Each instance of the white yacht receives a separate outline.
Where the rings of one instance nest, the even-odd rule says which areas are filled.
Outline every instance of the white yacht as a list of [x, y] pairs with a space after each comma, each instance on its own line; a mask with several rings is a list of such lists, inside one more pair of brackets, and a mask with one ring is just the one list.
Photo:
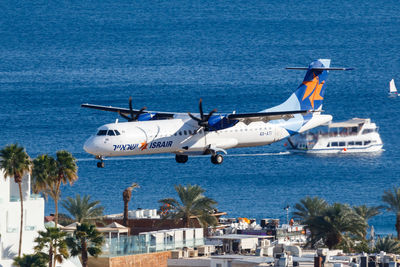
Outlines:
[[368, 119], [353, 118], [353, 119], [347, 121], [335, 123], [331, 122], [325, 126], [319, 127], [301, 134], [295, 135], [288, 139], [288, 144], [284, 144], [293, 152], [315, 153], [349, 153], [372, 152], [376, 152], [382, 150], [383, 143], [378, 132], [378, 127]]

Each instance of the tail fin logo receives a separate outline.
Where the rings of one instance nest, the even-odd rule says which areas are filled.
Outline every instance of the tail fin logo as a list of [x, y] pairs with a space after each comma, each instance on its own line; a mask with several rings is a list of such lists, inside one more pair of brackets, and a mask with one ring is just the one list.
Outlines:
[[323, 86], [325, 82], [324, 79], [321, 83], [319, 80], [319, 76], [317, 76], [313, 73], [314, 78], [310, 81], [303, 81], [303, 83], [306, 87], [306, 89], [303, 97], [302, 100], [303, 102], [308, 96], [308, 98], [313, 109], [314, 109], [314, 101], [318, 100], [322, 100], [324, 99], [322, 95], [321, 97], [321, 91]]

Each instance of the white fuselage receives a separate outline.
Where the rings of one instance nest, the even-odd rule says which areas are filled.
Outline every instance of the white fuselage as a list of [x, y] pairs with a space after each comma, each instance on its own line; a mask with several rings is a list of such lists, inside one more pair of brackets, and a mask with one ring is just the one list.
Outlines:
[[[291, 124], [296, 118], [285, 120], [266, 122], [260, 121], [252, 122], [247, 125], [243, 122], [239, 122], [233, 126], [222, 130], [206, 132], [201, 130], [193, 134], [199, 127], [196, 122], [186, 117], [166, 120], [144, 121], [128, 122], [107, 124], [98, 128], [98, 134], [90, 137], [85, 143], [84, 148], [87, 152], [99, 157], [169, 153], [190, 155], [207, 153], [208, 148], [214, 151], [223, 151], [230, 148], [258, 146], [266, 145], [283, 139], [289, 136], [288, 132], [285, 128], [285, 124]], [[318, 115], [313, 116], [298, 132], [302, 132], [323, 124], [332, 119], [331, 115]]]

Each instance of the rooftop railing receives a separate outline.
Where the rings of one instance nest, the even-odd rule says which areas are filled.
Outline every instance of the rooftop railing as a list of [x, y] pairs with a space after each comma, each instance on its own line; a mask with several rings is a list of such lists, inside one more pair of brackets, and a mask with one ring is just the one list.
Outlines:
[[107, 238], [104, 246], [103, 247], [103, 252], [102, 257], [112, 257], [129, 255], [140, 254], [173, 250], [180, 249], [187, 247], [194, 247], [201, 246], [205, 244], [204, 238], [187, 240], [185, 241], [177, 241], [173, 240], [162, 243], [146, 242], [145, 239], [140, 236], [121, 236], [118, 238]]

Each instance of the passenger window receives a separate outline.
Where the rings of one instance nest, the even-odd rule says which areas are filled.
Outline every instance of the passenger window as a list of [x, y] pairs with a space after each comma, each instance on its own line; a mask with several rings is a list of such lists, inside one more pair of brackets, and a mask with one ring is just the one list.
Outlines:
[[120, 135], [120, 132], [118, 130], [114, 130], [116, 135]]
[[369, 145], [371, 142], [372, 141], [364, 141], [364, 145]]
[[192, 134], [191, 130], [188, 130], [190, 136]]
[[107, 134], [107, 130], [98, 130], [100, 131], [96, 134], [99, 136], [105, 136]]
[[174, 136], [177, 136], [177, 132], [176, 133], [175, 131]]
[[339, 142], [339, 146], [344, 147], [345, 146], [345, 142]]
[[372, 129], [366, 129], [364, 130], [363, 130], [362, 134], [366, 134], [374, 132], [374, 130]]
[[329, 144], [328, 142], [327, 147], [330, 147], [330, 143]]
[[184, 131], [184, 135], [187, 135], [187, 131], [185, 129]]
[[351, 141], [349, 142], [348, 143], [349, 146], [354, 146], [354, 141]]
[[362, 142], [358, 141], [354, 143], [356, 144], [354, 145], [358, 146], [362, 146]]
[[107, 135], [110, 136], [115, 136], [115, 134], [113, 130], [108, 130]]
[[332, 142], [331, 145], [334, 146], [338, 146], [338, 142]]
[[182, 131], [179, 131], [179, 135], [182, 135]]

